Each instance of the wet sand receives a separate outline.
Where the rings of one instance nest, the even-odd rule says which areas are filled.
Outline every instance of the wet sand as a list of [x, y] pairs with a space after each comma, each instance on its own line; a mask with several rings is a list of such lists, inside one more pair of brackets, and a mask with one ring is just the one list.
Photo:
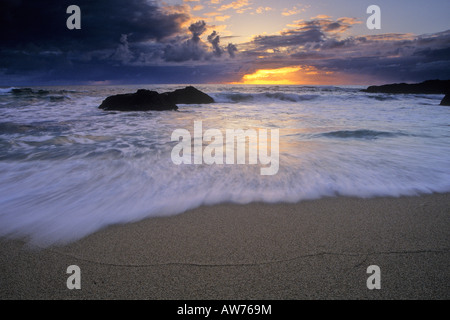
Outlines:
[[[131, 224], [111, 226], [72, 244], [47, 248], [30, 248], [24, 240], [0, 239], [0, 299], [284, 299], [450, 299], [450, 194], [435, 194], [416, 197], [362, 199], [342, 197], [305, 201], [295, 204], [267, 204], [257, 203], [245, 205], [227, 204], [201, 207], [176, 216], [148, 219]], [[366, 285], [367, 269], [372, 264], [381, 268], [381, 290], [369, 290]], [[72, 264], [81, 268], [81, 290], [68, 290], [66, 284], [69, 275], [65, 271]]]

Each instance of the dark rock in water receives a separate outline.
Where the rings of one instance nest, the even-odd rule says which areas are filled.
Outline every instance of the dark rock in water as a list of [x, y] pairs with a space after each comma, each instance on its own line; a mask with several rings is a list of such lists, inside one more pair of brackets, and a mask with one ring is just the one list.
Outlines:
[[14, 94], [32, 94], [33, 92], [31, 88], [15, 88], [10, 91]]
[[138, 90], [136, 93], [128, 94], [122, 94], [111, 96], [106, 98], [98, 108], [106, 110], [129, 111], [148, 111], [153, 110], [157, 111], [170, 110], [177, 110], [178, 108], [175, 104], [205, 104], [214, 102], [213, 98], [193, 87], [190, 86], [183, 89], [179, 89], [172, 92], [168, 92], [160, 94], [158, 92], [142, 89]]
[[379, 86], [371, 86], [364, 90], [361, 91], [371, 93], [382, 93], [405, 94], [445, 94], [450, 92], [450, 80], [429, 80], [424, 82], [415, 84], [408, 84], [404, 83], [396, 84], [390, 84]]
[[42, 95], [46, 95], [50, 93], [49, 91], [40, 89], [41, 90], [35, 91], [30, 88], [15, 88], [11, 90], [12, 93], [16, 95], [22, 95], [24, 94], [29, 95], [33, 94]]
[[166, 93], [170, 101], [176, 104], [205, 104], [214, 103], [214, 99], [208, 95], [199, 90], [192, 86], [187, 87], [183, 89], [174, 90], [176, 91]]
[[98, 108], [106, 110], [127, 111], [148, 111], [152, 110], [156, 111], [173, 110], [177, 110], [178, 108], [173, 102], [169, 101], [167, 95], [161, 94], [155, 91], [140, 89], [136, 93], [126, 94], [122, 94], [111, 96], [106, 98]]
[[441, 102], [440, 105], [445, 106], [450, 106], [450, 93], [447, 93]]

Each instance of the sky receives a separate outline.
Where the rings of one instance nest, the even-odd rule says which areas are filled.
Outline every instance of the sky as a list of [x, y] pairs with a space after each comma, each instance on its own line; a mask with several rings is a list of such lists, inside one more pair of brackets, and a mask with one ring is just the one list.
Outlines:
[[[429, 79], [450, 79], [450, 0], [370, 0], [318, 0], [314, 1], [276, 0], [96, 0], [2, 0], [0, 11], [0, 86], [35, 85], [95, 85], [180, 83], [258, 84], [365, 85], [398, 82], [417, 82]], [[67, 29], [66, 22], [71, 15], [66, 12], [67, 6], [75, 4], [81, 9], [81, 29]], [[366, 12], [371, 4], [381, 8], [381, 29], [369, 29], [365, 23], [371, 15]]]

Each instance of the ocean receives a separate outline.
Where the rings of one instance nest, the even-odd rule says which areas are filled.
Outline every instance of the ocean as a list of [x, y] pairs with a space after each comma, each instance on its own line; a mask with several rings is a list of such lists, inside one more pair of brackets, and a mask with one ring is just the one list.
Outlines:
[[[109, 225], [133, 222], [146, 218], [179, 214], [196, 207], [227, 202], [244, 204], [254, 202], [291, 202], [334, 196], [372, 197], [385, 196], [395, 197], [450, 191], [450, 108], [438, 105], [443, 95], [368, 94], [361, 91], [361, 86], [295, 86], [199, 85], [194, 86], [216, 99], [216, 103], [201, 105], [179, 105], [179, 111], [147, 112], [115, 112], [99, 110], [98, 106], [109, 95], [135, 92], [139, 87], [167, 93], [184, 85], [140, 85], [136, 86], [86, 86], [36, 87], [18, 92], [10, 88], [0, 88], [0, 236], [18, 238], [39, 246], [71, 243]], [[279, 129], [279, 169], [275, 175], [260, 175], [261, 164], [174, 164], [170, 154], [177, 143], [170, 139], [175, 129], [185, 129], [193, 133], [195, 121], [202, 121], [203, 130], [252, 129]]]

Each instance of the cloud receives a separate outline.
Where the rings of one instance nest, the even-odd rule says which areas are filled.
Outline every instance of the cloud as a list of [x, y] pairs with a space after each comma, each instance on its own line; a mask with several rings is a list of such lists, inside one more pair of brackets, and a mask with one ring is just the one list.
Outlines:
[[202, 14], [205, 16], [211, 17], [220, 15], [222, 13], [216, 12], [209, 12]]
[[230, 57], [233, 58], [235, 57], [235, 54], [238, 50], [236, 46], [234, 44], [230, 43], [229, 43], [227, 47], [227, 51]]
[[205, 8], [204, 7], [203, 5], [196, 5], [191, 9], [194, 11], [199, 11]]
[[263, 6], [259, 7], [254, 11], [258, 14], [261, 14], [265, 12], [271, 11], [274, 9], [270, 7], [261, 7]]
[[180, 43], [175, 43], [167, 45], [164, 49], [164, 53], [163, 57], [164, 61], [175, 62], [180, 62], [187, 61], [191, 60], [196, 61], [204, 59], [207, 55], [207, 48], [201, 40], [200, 36], [207, 30], [205, 21], [197, 21], [189, 26], [188, 30], [192, 33], [192, 37], [184, 42]]
[[220, 58], [221, 54], [222, 56], [223, 50], [220, 46], [220, 38], [216, 31], [213, 31], [207, 38], [208, 42], [210, 42], [211, 43], [213, 47], [213, 51], [214, 55], [219, 56]]
[[111, 58], [111, 59], [120, 61], [124, 64], [128, 63], [133, 59], [133, 55], [129, 48], [128, 37], [127, 35], [123, 34], [122, 33], [120, 40], [120, 44]]
[[[416, 81], [434, 78], [450, 78], [450, 30], [434, 34], [420, 35], [396, 33], [350, 36], [353, 27], [362, 22], [350, 17], [334, 19], [326, 15], [319, 15], [311, 19], [294, 21], [285, 29], [273, 34], [256, 35], [251, 41], [237, 45], [225, 42], [232, 37], [223, 37], [225, 24], [212, 25], [210, 21], [224, 21], [231, 15], [228, 10], [256, 13], [263, 10], [263, 6], [252, 9], [250, 1], [237, 0], [230, 3], [216, 0], [210, 2], [186, 1], [179, 5], [162, 5], [163, 1], [139, 0], [128, 0], [126, 7], [120, 0], [77, 0], [82, 12], [81, 30], [67, 30], [66, 25], [66, 9], [73, 1], [60, 0], [22, 1], [4, 0], [0, 12], [0, 85], [13, 85], [19, 83], [56, 84], [66, 81], [84, 81], [88, 83], [100, 83], [107, 80], [129, 83], [136, 82], [195, 82], [222, 81], [226, 82], [237, 81], [245, 74], [252, 73], [259, 69], [265, 70], [296, 66], [302, 66], [301, 72], [318, 83], [322, 76], [346, 79], [373, 81]], [[191, 5], [205, 5], [211, 3], [216, 10], [202, 14], [205, 19], [194, 17]]]
[[189, 31], [193, 32], [192, 33], [192, 41], [197, 43], [200, 41], [200, 37], [206, 30], [206, 25], [205, 21], [198, 21], [198, 22], [191, 24], [190, 28], [189, 26]]
[[284, 16], [289, 16], [294, 15], [305, 12], [309, 7], [310, 6], [305, 6], [300, 8], [296, 6], [292, 7], [294, 8], [289, 9], [287, 8], [283, 9], [282, 13], [280, 13]]
[[215, 20], [217, 21], [221, 21], [222, 22], [227, 20], [231, 18], [229, 17], [231, 16], [227, 15], [222, 16], [218, 15], [219, 16], [215, 16]]
[[336, 21], [327, 16], [320, 16], [320, 18], [315, 18], [311, 20], [307, 21], [302, 20], [294, 21], [294, 23], [287, 26], [292, 27], [298, 30], [303, 30], [316, 28], [317, 29], [321, 29], [323, 32], [342, 33], [346, 31], [352, 27], [350, 26], [363, 23], [355, 18], [351, 18], [345, 17], [337, 19]]
[[281, 47], [285, 47], [300, 46], [304, 45], [308, 43], [315, 43], [323, 41], [325, 37], [325, 33], [319, 28], [305, 28], [294, 30], [284, 31], [279, 35], [263, 35], [257, 36], [252, 40], [251, 45], [255, 48], [254, 51], [260, 50], [264, 51], [268, 49], [277, 49]]
[[249, 0], [238, 0], [229, 4], [223, 5], [217, 10], [222, 11], [223, 11], [231, 9], [237, 10], [242, 8], [250, 6], [251, 4]]
[[224, 52], [228, 52], [230, 57], [234, 58], [237, 48], [232, 44], [228, 44], [228, 47], [225, 49], [220, 46], [220, 35], [214, 30], [207, 38], [208, 43], [212, 45], [212, 50], [200, 39], [201, 35], [206, 31], [207, 27], [205, 21], [198, 21], [192, 24], [189, 28], [192, 34], [192, 38], [184, 42], [171, 44], [165, 47], [162, 59], [167, 62], [176, 62], [209, 60], [215, 57], [221, 57]]
[[310, 20], [321, 19], [330, 19], [331, 17], [332, 16], [326, 15], [320, 14], [322, 15], [318, 15], [314, 17], [311, 17]]
[[129, 0], [125, 6], [120, 0], [100, 0], [96, 1], [82, 0], [77, 0], [77, 4], [81, 9], [81, 30], [67, 30], [66, 25], [66, 19], [70, 16], [66, 13], [66, 9], [73, 1], [62, 0], [60, 1], [46, 0], [38, 1], [7, 1], [7, 6], [0, 11], [0, 39], [2, 39], [2, 48], [10, 49], [41, 50], [47, 48], [58, 48], [62, 50], [96, 50], [114, 47], [122, 34], [129, 34], [129, 40], [134, 42], [145, 41], [155, 39], [160, 40], [180, 32], [182, 23], [188, 20], [189, 16], [186, 12], [166, 13], [153, 2], [142, 0]]
[[450, 31], [418, 36], [410, 34], [384, 34], [353, 37], [343, 37], [353, 25], [360, 23], [357, 19], [344, 17], [334, 20], [327, 16], [320, 16], [308, 21], [299, 20], [290, 25], [291, 29], [284, 30], [274, 35], [255, 36], [251, 42], [242, 45], [241, 56], [248, 57], [252, 70], [305, 65], [313, 67], [318, 75], [327, 73], [336, 76], [346, 77], [360, 83], [373, 81], [377, 78], [379, 82], [394, 81], [419, 81], [436, 78], [445, 79], [450, 78]]
[[289, 52], [291, 54], [300, 49], [316, 48], [328, 39], [338, 39], [339, 34], [343, 33], [348, 30], [351, 26], [360, 22], [353, 18], [341, 18], [335, 21], [327, 17], [325, 18], [315, 19], [307, 21], [301, 20], [296, 21], [292, 24], [287, 25], [292, 29], [287, 29], [273, 35], [262, 35], [254, 37], [249, 46], [254, 48], [251, 50], [260, 52], [270, 50], [278, 52], [283, 50]]
[[[179, 65], [189, 61], [205, 62], [222, 57], [224, 52], [229, 52], [226, 46], [221, 48], [219, 35], [216, 31], [214, 36], [205, 42], [201, 39], [209, 28], [204, 20], [188, 23], [193, 20], [189, 5], [159, 6], [156, 1], [138, 0], [129, 0], [125, 7], [119, 0], [77, 1], [81, 9], [81, 30], [68, 30], [66, 26], [66, 8], [71, 2], [62, 0], [57, 2], [48, 0], [43, 0], [38, 3], [30, 1], [7, 1], [0, 13], [0, 31], [2, 44], [0, 48], [0, 81], [11, 81], [11, 79], [35, 79], [30, 81], [56, 81], [73, 74], [75, 80], [82, 69], [86, 74], [86, 81], [104, 81], [96, 77], [104, 71], [112, 68], [141, 67], [160, 65]], [[224, 57], [233, 57], [236, 51], [232, 51]]]

